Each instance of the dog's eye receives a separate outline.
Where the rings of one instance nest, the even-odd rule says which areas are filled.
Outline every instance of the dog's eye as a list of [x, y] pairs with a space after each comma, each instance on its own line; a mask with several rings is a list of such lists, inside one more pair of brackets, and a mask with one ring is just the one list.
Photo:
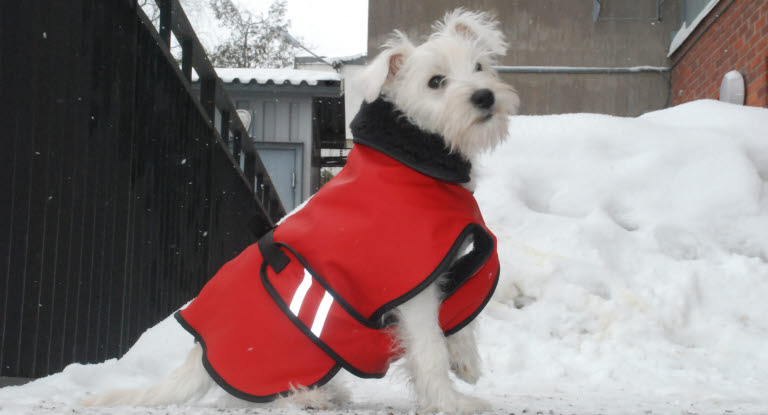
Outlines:
[[475, 69], [475, 71], [482, 71], [483, 69], [482, 65], [479, 63], [477, 63]]
[[436, 75], [429, 79], [428, 86], [433, 89], [437, 89], [445, 85], [445, 76], [440, 75]]

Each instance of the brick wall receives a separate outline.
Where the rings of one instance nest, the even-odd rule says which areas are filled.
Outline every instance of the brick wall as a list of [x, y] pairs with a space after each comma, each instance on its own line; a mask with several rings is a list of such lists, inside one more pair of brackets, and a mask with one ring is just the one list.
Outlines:
[[670, 106], [698, 99], [718, 99], [720, 86], [724, 75], [731, 70], [738, 70], [745, 79], [745, 105], [768, 107], [768, 0], [722, 0], [696, 28], [671, 57], [673, 64], [671, 79]]

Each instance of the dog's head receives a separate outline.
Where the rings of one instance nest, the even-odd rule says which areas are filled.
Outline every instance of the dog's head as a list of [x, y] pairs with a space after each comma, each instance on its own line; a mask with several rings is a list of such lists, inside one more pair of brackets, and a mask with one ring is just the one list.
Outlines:
[[372, 102], [380, 96], [391, 102], [408, 117], [411, 122], [426, 131], [442, 135], [451, 150], [460, 152], [469, 159], [480, 152], [492, 148], [506, 137], [508, 116], [516, 113], [520, 100], [512, 87], [502, 82], [492, 67], [496, 57], [505, 54], [507, 45], [496, 21], [488, 14], [458, 9], [447, 14], [443, 20], [433, 25], [433, 32], [425, 43], [415, 47], [403, 33], [395, 30], [395, 36], [384, 45], [384, 49], [362, 74], [365, 101]]

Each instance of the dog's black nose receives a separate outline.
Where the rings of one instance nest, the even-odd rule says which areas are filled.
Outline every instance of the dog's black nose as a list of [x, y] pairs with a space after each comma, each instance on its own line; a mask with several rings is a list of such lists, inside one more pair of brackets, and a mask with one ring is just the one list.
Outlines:
[[493, 92], [488, 89], [481, 89], [474, 92], [471, 97], [471, 101], [477, 108], [486, 110], [491, 108], [495, 102], [495, 98]]

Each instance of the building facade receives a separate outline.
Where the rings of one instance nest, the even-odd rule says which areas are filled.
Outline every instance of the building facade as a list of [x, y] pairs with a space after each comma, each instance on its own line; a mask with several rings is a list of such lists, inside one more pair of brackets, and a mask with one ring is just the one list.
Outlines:
[[702, 98], [718, 99], [724, 75], [732, 71], [738, 71], [743, 81], [743, 104], [753, 106], [768, 107], [768, 1], [760, 0], [740, 0], [698, 1], [688, 0], [683, 2], [686, 18], [685, 30], [673, 45], [669, 53], [672, 61], [671, 82], [671, 97], [670, 104], [674, 105]]
[[[424, 0], [416, 2], [404, 0], [382, 1], [369, 0], [368, 56], [375, 56], [394, 29], [401, 29], [419, 43], [429, 33], [431, 24], [449, 11], [458, 7], [492, 12], [498, 17], [509, 44], [507, 55], [501, 59], [500, 65], [516, 67], [501, 75], [517, 89], [522, 101], [520, 110], [522, 114], [544, 114], [582, 112], [592, 112], [631, 116], [667, 106], [669, 86], [667, 53], [672, 33], [680, 26], [680, 1], [644, 0], [480, 0], [473, 1], [443, 0]], [[564, 68], [558, 71], [555, 67], [566, 67], [592, 70], [572, 74]]]
[[[332, 72], [284, 69], [242, 68], [217, 68], [216, 72], [223, 83], [237, 110], [247, 112], [250, 118], [248, 132], [259, 155], [266, 168], [286, 211], [291, 211], [319, 189], [321, 184], [320, 170], [323, 164], [321, 151], [324, 146], [344, 145], [344, 106], [342, 80], [339, 74]], [[216, 125], [220, 124], [218, 112]]]
[[768, 0], [479, 0], [469, 1], [447, 0], [424, 0], [417, 2], [394, 0], [385, 2], [369, 0], [368, 56], [375, 56], [394, 29], [400, 29], [418, 43], [429, 33], [431, 24], [456, 7], [491, 12], [496, 15], [509, 43], [508, 54], [501, 59], [499, 73], [517, 89], [521, 98], [521, 114], [547, 114], [589, 112], [631, 116], [701, 98], [718, 99], [725, 74], [731, 72], [730, 81], [743, 82], [744, 105], [768, 106]]

